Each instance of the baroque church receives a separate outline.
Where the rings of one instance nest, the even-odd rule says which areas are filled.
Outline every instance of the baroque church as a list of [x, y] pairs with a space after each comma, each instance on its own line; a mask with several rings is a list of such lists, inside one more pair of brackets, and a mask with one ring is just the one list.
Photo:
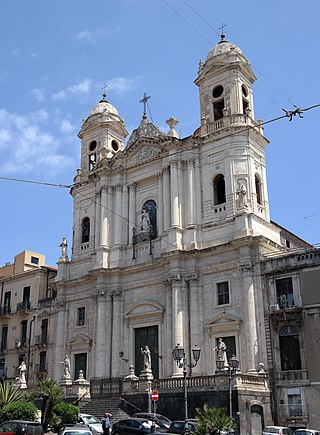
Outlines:
[[200, 63], [195, 84], [199, 90], [199, 126], [191, 136], [181, 138], [176, 130], [177, 120], [172, 116], [167, 120], [168, 132], [163, 132], [147, 118], [145, 109], [139, 126], [129, 136], [123, 120], [115, 107], [104, 96], [83, 121], [78, 135], [81, 142], [81, 162], [71, 189], [73, 201], [73, 235], [70, 259], [65, 246], [58, 262], [56, 315], [54, 379], [61, 378], [61, 362], [67, 353], [70, 357], [72, 377], [77, 380], [79, 371], [83, 370], [85, 379], [124, 379], [133, 365], [136, 378], [143, 374], [143, 356], [141, 350], [147, 345], [151, 352], [151, 380], [178, 379], [183, 377], [183, 369], [179, 368], [172, 356], [173, 348], [183, 346], [187, 363], [192, 362], [192, 350], [196, 344], [202, 350], [198, 363], [188, 370], [188, 383], [192, 378], [207, 379], [218, 374], [217, 349], [220, 338], [225, 343], [227, 360], [234, 356], [239, 360], [237, 392], [234, 408], [240, 415], [241, 433], [255, 433], [251, 427], [255, 412], [259, 427], [271, 422], [270, 387], [267, 381], [268, 365], [268, 347], [264, 308], [264, 282], [261, 266], [262, 258], [301, 248], [304, 241], [270, 220], [267, 183], [265, 150], [268, 144], [261, 120], [255, 120], [252, 86], [256, 79], [250, 64], [239, 47], [227, 41], [222, 34], [221, 40], [210, 50], [205, 61]]

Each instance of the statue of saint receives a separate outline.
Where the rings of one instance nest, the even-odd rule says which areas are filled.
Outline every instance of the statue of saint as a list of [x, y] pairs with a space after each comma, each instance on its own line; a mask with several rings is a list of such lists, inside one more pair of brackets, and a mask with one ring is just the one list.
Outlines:
[[143, 348], [141, 348], [141, 353], [143, 354], [144, 358], [144, 369], [147, 370], [151, 369], [151, 352], [148, 346], [147, 345]]
[[65, 355], [65, 359], [60, 363], [63, 364], [64, 376], [64, 378], [66, 378], [70, 379], [71, 377], [71, 373], [70, 360], [68, 356], [69, 355]]
[[238, 207], [241, 208], [245, 207], [247, 206], [246, 197], [246, 190], [245, 185], [243, 181], [239, 179], [237, 183], [237, 189], [236, 193], [238, 197]]
[[24, 384], [26, 383], [26, 375], [27, 367], [25, 361], [22, 361], [19, 367], [18, 366], [19, 379], [19, 383]]
[[143, 209], [141, 215], [141, 231], [149, 231], [150, 229], [151, 224], [150, 221], [150, 217], [148, 211], [145, 209]]
[[219, 338], [218, 345], [213, 349], [217, 351], [217, 358], [218, 360], [222, 360], [224, 362], [223, 366], [226, 368], [229, 367], [227, 355], [226, 351], [227, 347], [225, 343], [223, 342], [222, 338]]
[[60, 259], [66, 259], [68, 258], [67, 247], [68, 246], [66, 236], [62, 236], [62, 242], [57, 246], [61, 247], [61, 254]]

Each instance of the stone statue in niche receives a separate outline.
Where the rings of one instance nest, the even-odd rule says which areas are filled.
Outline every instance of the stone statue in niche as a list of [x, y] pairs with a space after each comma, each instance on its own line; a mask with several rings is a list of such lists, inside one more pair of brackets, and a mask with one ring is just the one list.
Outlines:
[[247, 206], [246, 195], [247, 193], [244, 179], [238, 179], [237, 184], [237, 188], [236, 192], [237, 196], [237, 202], [238, 208], [242, 208]]

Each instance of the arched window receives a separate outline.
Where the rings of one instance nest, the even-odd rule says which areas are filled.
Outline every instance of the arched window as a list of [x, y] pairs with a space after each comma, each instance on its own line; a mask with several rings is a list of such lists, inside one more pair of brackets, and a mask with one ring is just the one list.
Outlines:
[[224, 95], [224, 89], [222, 85], [218, 85], [213, 89], [212, 93], [213, 99], [214, 97], [213, 104], [213, 109], [214, 121], [216, 121], [222, 118], [223, 116], [223, 110], [225, 105], [224, 102], [223, 93]]
[[214, 192], [214, 205], [217, 205], [222, 204], [226, 202], [225, 183], [224, 175], [220, 174], [215, 177], [213, 182]]
[[259, 205], [262, 205], [261, 190], [261, 182], [258, 176], [256, 174], [255, 176], [255, 188], [256, 192], [257, 202]]
[[[151, 230], [151, 239], [156, 239], [157, 237], [157, 209], [156, 202], [153, 200], [147, 200], [149, 201], [145, 202], [142, 208], [142, 216], [144, 211], [149, 215], [148, 220], [149, 218], [149, 223], [146, 224], [150, 226]], [[144, 226], [143, 219], [142, 219], [141, 225]], [[147, 227], [143, 228], [140, 228], [143, 230]]]
[[90, 234], [90, 219], [87, 217], [85, 217], [82, 221], [82, 232], [81, 243], [85, 243], [89, 242]]
[[279, 335], [280, 343], [281, 368], [283, 371], [290, 370], [301, 370], [300, 346], [298, 333], [293, 326], [290, 325], [283, 328], [280, 332], [280, 337]]

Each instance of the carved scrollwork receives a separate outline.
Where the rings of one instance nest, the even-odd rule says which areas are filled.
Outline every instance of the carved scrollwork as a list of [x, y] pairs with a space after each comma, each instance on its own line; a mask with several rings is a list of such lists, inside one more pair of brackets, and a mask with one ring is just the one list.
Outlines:
[[60, 298], [54, 301], [54, 306], [56, 309], [60, 309], [65, 307], [66, 305], [66, 299], [64, 298]]
[[92, 294], [92, 299], [95, 300], [97, 300], [101, 298], [106, 298], [108, 294], [108, 291], [106, 287], [100, 287], [102, 288], [95, 289], [93, 296]]
[[168, 278], [165, 281], [165, 283], [170, 284], [173, 282], [181, 282], [183, 278], [181, 274], [177, 273], [173, 273], [175, 274], [170, 274]]
[[240, 270], [243, 272], [253, 272], [254, 268], [254, 265], [251, 263], [250, 262], [246, 263], [240, 264]]
[[184, 277], [184, 279], [187, 283], [188, 282], [192, 280], [199, 280], [200, 277], [198, 273], [197, 272], [193, 272], [193, 273], [186, 274]]

